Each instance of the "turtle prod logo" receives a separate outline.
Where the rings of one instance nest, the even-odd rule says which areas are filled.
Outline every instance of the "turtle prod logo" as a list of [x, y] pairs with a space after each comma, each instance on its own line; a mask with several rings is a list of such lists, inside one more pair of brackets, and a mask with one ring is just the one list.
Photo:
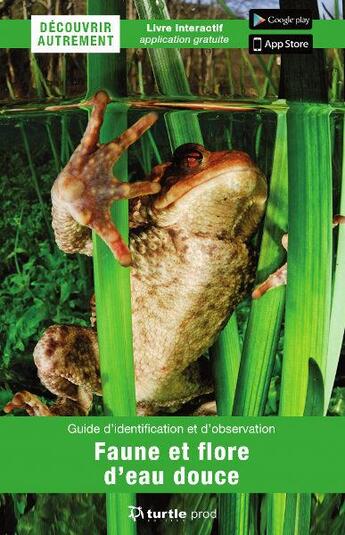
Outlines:
[[128, 506], [130, 512], [128, 517], [134, 522], [138, 521], [137, 520], [137, 518], [144, 519], [144, 513], [141, 506], [137, 507], [138, 506]]
[[141, 506], [128, 506], [129, 512], [128, 518], [132, 520], [133, 522], [137, 522], [137, 519], [142, 520], [146, 519], [147, 522], [155, 522], [159, 521], [170, 522], [176, 521], [177, 522], [185, 522], [188, 517], [191, 520], [210, 518], [215, 519], [217, 514], [217, 510], [209, 511], [201, 511], [197, 510], [188, 512], [184, 510], [180, 510], [176, 508], [162, 511], [156, 510], [148, 509], [144, 511]]

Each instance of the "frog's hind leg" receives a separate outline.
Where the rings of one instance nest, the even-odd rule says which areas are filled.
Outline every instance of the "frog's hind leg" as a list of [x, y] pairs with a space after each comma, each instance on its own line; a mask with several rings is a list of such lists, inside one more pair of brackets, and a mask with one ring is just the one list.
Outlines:
[[27, 410], [28, 414], [44, 416], [53, 415], [87, 415], [92, 405], [93, 393], [100, 395], [101, 391], [97, 337], [95, 332], [91, 329], [77, 326], [53, 325], [47, 329], [34, 350], [34, 360], [38, 370], [38, 375], [43, 385], [51, 392], [58, 396], [56, 402], [48, 408], [35, 396], [25, 391], [16, 394], [12, 400], [5, 408], [5, 413], [17, 408], [23, 408]]
[[15, 394], [10, 402], [8, 402], [4, 408], [4, 413], [9, 413], [16, 409], [25, 409], [27, 413], [31, 416], [51, 416], [53, 415], [50, 409], [35, 395], [27, 391], [22, 391]]
[[[53, 325], [46, 331], [34, 349], [34, 360], [38, 370], [38, 375], [43, 385], [59, 397], [74, 401], [80, 408], [86, 415], [91, 407], [93, 393], [101, 395], [101, 389], [97, 337], [94, 330], [77, 326]], [[61, 400], [58, 404], [61, 408]]]
[[37, 396], [27, 391], [22, 391], [16, 393], [12, 399], [4, 408], [4, 413], [9, 413], [14, 410], [23, 409], [31, 416], [75, 416], [86, 415], [90, 408], [92, 401], [92, 394], [86, 393], [82, 404], [65, 397], [60, 397], [49, 407], [42, 402]]

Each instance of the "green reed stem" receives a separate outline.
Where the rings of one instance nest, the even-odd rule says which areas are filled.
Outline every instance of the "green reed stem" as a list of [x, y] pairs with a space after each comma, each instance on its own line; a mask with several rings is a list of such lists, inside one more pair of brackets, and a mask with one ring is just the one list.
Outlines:
[[309, 533], [310, 527], [311, 496], [310, 494], [288, 494], [286, 500], [286, 504], [284, 520], [283, 535], [305, 535]]
[[67, 113], [64, 113], [61, 118], [61, 136], [60, 157], [61, 165], [66, 165], [74, 149], [70, 136], [68, 127], [69, 121], [69, 117]]
[[[319, 367], [320, 378], [324, 377], [327, 364], [327, 356], [331, 299], [332, 271], [332, 161], [330, 127], [330, 107], [311, 104], [292, 104], [288, 112], [289, 207], [289, 283], [287, 293], [285, 324], [284, 352], [280, 401], [280, 416], [301, 416], [310, 409], [307, 394], [311, 358], [314, 362], [313, 368]], [[284, 527], [274, 533], [285, 535], [293, 524], [295, 533], [302, 535], [310, 520], [310, 496], [296, 495], [296, 506], [293, 505], [295, 498], [290, 495], [279, 495], [279, 515], [284, 511]], [[281, 522], [281, 517], [273, 520], [275, 525]]]
[[49, 122], [49, 119], [46, 123], [46, 127], [48, 138], [50, 145], [53, 157], [56, 170], [57, 174], [60, 172], [61, 168], [62, 168], [60, 159], [58, 153], [57, 147], [52, 133], [50, 120]]
[[240, 493], [232, 495], [222, 495], [222, 499], [220, 501], [219, 515], [228, 519], [227, 523], [223, 522], [220, 527], [220, 535], [247, 535], [251, 532], [250, 527], [250, 507], [251, 495], [249, 494]]
[[284, 523], [285, 507], [286, 499], [286, 495], [282, 493], [277, 493], [273, 494], [267, 494], [267, 535], [283, 535]]
[[297, 104], [292, 106], [288, 113], [289, 194], [289, 284], [287, 293], [286, 316], [280, 409], [280, 414], [286, 416], [304, 415], [308, 377], [309, 358], [315, 360], [324, 376], [326, 370], [331, 299], [332, 251], [332, 160], [329, 117], [331, 109], [327, 106]]
[[[115, 416], [134, 416], [136, 412], [131, 320], [130, 270], [122, 267], [115, 261], [111, 252], [100, 238], [94, 235], [94, 272], [97, 314], [98, 336], [101, 364], [101, 373], [104, 409], [106, 414]], [[107, 494], [107, 535], [130, 535], [136, 532], [135, 526], [132, 521], [128, 519], [128, 505], [135, 505], [135, 495], [127, 494]], [[115, 106], [109, 106], [105, 118], [100, 142], [106, 142], [115, 137], [127, 127], [127, 117], [124, 111], [118, 112]], [[112, 208], [111, 213], [119, 231], [123, 237], [128, 236], [128, 201], [115, 202]], [[127, 156], [123, 155], [115, 168], [115, 174], [123, 180], [127, 179]]]
[[36, 89], [38, 97], [42, 98], [46, 95], [48, 97], [52, 97], [53, 95], [48, 85], [36, 59], [35, 55], [30, 52], [30, 60], [31, 68], [34, 78], [34, 85]]
[[[285, 298], [285, 288], [280, 287], [264, 295], [261, 299], [252, 302], [244, 343], [233, 411], [233, 415], [256, 416], [263, 414], [267, 398], [267, 394], [277, 347], [283, 314]], [[277, 126], [272, 173], [270, 183], [270, 194], [266, 213], [257, 274], [257, 283], [261, 282], [284, 261], [284, 251], [281, 245], [281, 237], [287, 229], [287, 156], [286, 116], [284, 111], [277, 114]], [[265, 318], [264, 325], [261, 319]]]
[[235, 14], [229, 7], [225, 0], [217, 0], [217, 3], [221, 6], [228, 17], [228, 18], [233, 19], [239, 18], [235, 15]]
[[237, 322], [235, 312], [231, 317], [226, 326], [210, 351], [214, 373], [215, 390], [217, 402], [217, 411], [218, 415], [227, 416], [231, 415], [233, 408], [233, 404], [236, 387], [241, 356], [241, 348]]
[[[89, 54], [87, 65], [87, 78], [88, 84], [87, 97], [92, 97], [97, 90], [106, 90], [111, 97], [117, 97], [126, 96], [127, 92], [126, 79], [127, 81], [126, 56], [125, 49], [118, 54], [103, 54], [101, 53]], [[89, 15], [111, 15], [118, 14], [123, 20], [126, 16], [126, 9], [125, 2], [118, 0], [88, 0], [87, 5], [87, 11]]]
[[150, 130], [147, 133], [147, 136], [151, 145], [152, 150], [155, 156], [157, 164], [158, 163], [162, 163], [162, 159], [158, 148], [155, 140]]
[[186, 511], [189, 513], [186, 520], [182, 523], [165, 523], [164, 528], [164, 535], [211, 535], [213, 524], [212, 518], [199, 518], [191, 520], [190, 515], [191, 511], [215, 511], [217, 504], [217, 500], [216, 495], [204, 494], [177, 494], [172, 497], [168, 507], [175, 510], [175, 508]]
[[[270, 381], [275, 359], [283, 315], [285, 299], [285, 288], [279, 288], [265, 294], [261, 299], [252, 302], [248, 323], [245, 335], [233, 409], [233, 415], [258, 416], [264, 413]], [[281, 238], [287, 227], [287, 138], [286, 113], [283, 111], [278, 113], [273, 165], [270, 183], [270, 194], [265, 219], [257, 275], [257, 283], [262, 281], [282, 263], [284, 254], [281, 244]], [[250, 518], [250, 496], [245, 494], [235, 494], [222, 497], [224, 511], [231, 510], [231, 528], [221, 534], [238, 535], [245, 535], [249, 532]]]
[[273, 67], [277, 57], [273, 54], [269, 56], [267, 64], [265, 62], [258, 54], [257, 58], [258, 62], [262, 68], [265, 74], [265, 79], [259, 97], [263, 98], [267, 95], [268, 87], [270, 85], [274, 95], [278, 95], [278, 89], [272, 75]]
[[25, 151], [34, 187], [39, 203], [41, 212], [47, 228], [48, 234], [50, 238], [52, 243], [54, 242], [53, 234], [50, 221], [48, 217], [46, 209], [46, 205], [42, 197], [38, 178], [32, 157], [28, 138], [26, 132], [24, 124], [22, 123], [19, 125], [21, 133]]
[[257, 95], [258, 99], [260, 96], [260, 87], [257, 75], [254, 68], [252, 63], [247, 53], [244, 49], [241, 49], [241, 56], [253, 82]]
[[232, 73], [232, 58], [231, 49], [225, 49], [225, 62], [227, 71], [227, 75], [229, 90], [229, 96], [233, 98], [235, 91], [233, 74]]
[[[326, 412], [330, 401], [341, 351], [345, 327], [344, 302], [343, 296], [345, 275], [345, 225], [340, 225], [338, 231], [338, 240], [336, 252], [336, 261], [333, 282], [331, 315], [328, 348], [327, 363], [325, 377], [325, 410]], [[340, 214], [345, 215], [345, 122], [344, 120], [343, 131], [342, 180], [341, 189], [341, 196], [339, 210]]]
[[[102, 240], [94, 235], [94, 268], [99, 347], [104, 407], [107, 414], [119, 416], [135, 415], [136, 411], [131, 323], [130, 270], [120, 266]], [[90, 54], [88, 58], [88, 68], [87, 72], [88, 84], [87, 96], [91, 96], [99, 89], [106, 90], [113, 97], [119, 97], [126, 93], [126, 88], [123, 82], [126, 78], [126, 58], [123, 50], [121, 54]], [[128, 517], [128, 505], [135, 505], [135, 494], [107, 494], [107, 535], [133, 535], [137, 532], [135, 525]], [[127, 127], [127, 118], [124, 106], [110, 105], [107, 110], [101, 134], [101, 142], [106, 142], [118, 135]], [[125, 15], [125, 4], [119, 0], [88, 0], [88, 13], [101, 15], [110, 14], [119, 14], [123, 19]], [[111, 213], [121, 234], [125, 239], [128, 235], [128, 201], [114, 203]], [[121, 180], [127, 180], [127, 158], [125, 154], [116, 165], [115, 171]]]
[[[132, 350], [131, 311], [130, 284], [130, 269], [121, 267], [115, 260], [111, 252], [101, 239], [94, 237], [94, 259], [98, 333], [98, 338], [101, 355], [101, 363], [103, 398], [106, 413], [118, 416], [135, 415], [136, 411], [134, 380], [134, 371]], [[120, 112], [117, 105], [110, 105], [105, 116], [101, 137], [101, 142], [107, 142], [114, 138], [127, 127], [127, 118], [126, 113]], [[128, 201], [117, 201], [112, 207], [112, 215], [122, 236], [126, 238], [128, 234]], [[127, 158], [125, 154], [114, 168], [115, 174], [124, 181], [127, 177]]]
[[16, 228], [15, 242], [14, 240], [13, 255], [17, 273], [20, 275], [22, 275], [18, 259], [18, 244], [19, 240], [20, 232], [22, 228], [22, 220], [24, 208], [24, 206], [22, 205], [19, 216], [18, 221], [16, 224], [17, 230]]
[[[158, 89], [160, 93], [171, 97], [178, 96], [184, 96], [191, 95], [188, 81], [185, 72], [181, 55], [179, 49], [148, 49], [149, 56], [152, 64], [153, 72]], [[153, 19], [164, 20], [170, 19], [169, 13], [166, 4], [164, 0], [134, 0], [135, 5], [139, 16], [139, 18], [149, 20]]]

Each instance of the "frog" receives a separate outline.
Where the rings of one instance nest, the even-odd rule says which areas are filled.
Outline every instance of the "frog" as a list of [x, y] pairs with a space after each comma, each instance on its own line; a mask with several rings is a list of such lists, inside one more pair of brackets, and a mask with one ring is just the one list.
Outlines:
[[[65, 252], [92, 255], [91, 230], [101, 237], [113, 253], [115, 260], [130, 271], [134, 362], [137, 415], [174, 414], [191, 401], [212, 393], [213, 387], [209, 359], [204, 356], [227, 322], [231, 314], [253, 284], [256, 262], [252, 238], [257, 231], [265, 211], [268, 187], [266, 177], [246, 152], [232, 150], [211, 151], [197, 143], [186, 143], [176, 149], [169, 161], [156, 165], [145, 180], [130, 183], [121, 181], [113, 175], [112, 169], [118, 158], [156, 122], [157, 114], [147, 113], [117, 138], [103, 145], [99, 141], [100, 130], [110, 98], [101, 90], [91, 99], [93, 108], [83, 137], [68, 163], [55, 180], [52, 189], [52, 222], [56, 243]], [[34, 349], [34, 359], [41, 383], [58, 398], [49, 408], [36, 396], [26, 391], [18, 392], [5, 408], [7, 413], [16, 408], [24, 408], [31, 415], [47, 416], [62, 415], [87, 415], [91, 408], [94, 395], [102, 395], [97, 337], [96, 329], [70, 325], [52, 325], [46, 330]], [[112, 220], [110, 211], [113, 201], [129, 199], [130, 234], [128, 247]]]

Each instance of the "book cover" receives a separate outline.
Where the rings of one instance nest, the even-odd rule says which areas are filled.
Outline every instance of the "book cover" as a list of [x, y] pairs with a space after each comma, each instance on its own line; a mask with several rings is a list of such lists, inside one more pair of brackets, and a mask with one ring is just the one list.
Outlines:
[[66, 0], [28, 1], [0, 1], [1, 276], [0, 303], [0, 534], [145, 535], [186, 533], [192, 535], [342, 535], [345, 531], [343, 445], [344, 441], [344, 346], [345, 228], [343, 3], [326, 1], [146, 0]]

